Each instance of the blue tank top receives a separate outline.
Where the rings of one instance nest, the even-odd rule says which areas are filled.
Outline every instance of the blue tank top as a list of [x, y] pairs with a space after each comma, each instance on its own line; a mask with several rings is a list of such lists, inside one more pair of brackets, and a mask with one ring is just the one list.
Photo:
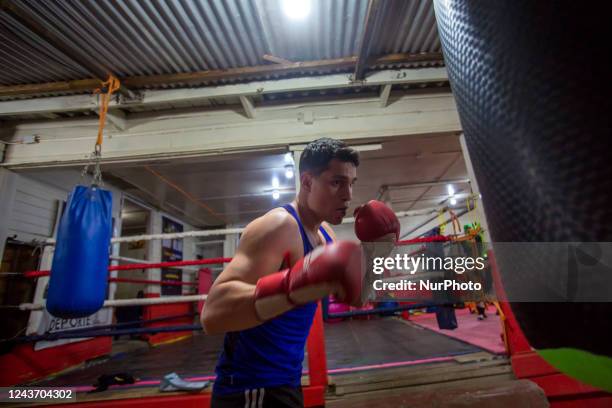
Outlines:
[[[217, 376], [214, 385], [214, 393], [221, 395], [239, 393], [249, 389], [283, 386], [299, 387], [301, 383], [302, 369], [305, 345], [317, 306], [317, 302], [312, 302], [293, 309], [256, 327], [240, 331], [226, 333], [223, 348], [215, 371]], [[297, 213], [291, 205], [287, 204], [283, 206], [297, 221], [303, 244], [304, 256], [313, 249]], [[327, 243], [333, 242], [331, 238], [324, 229], [319, 227]]]

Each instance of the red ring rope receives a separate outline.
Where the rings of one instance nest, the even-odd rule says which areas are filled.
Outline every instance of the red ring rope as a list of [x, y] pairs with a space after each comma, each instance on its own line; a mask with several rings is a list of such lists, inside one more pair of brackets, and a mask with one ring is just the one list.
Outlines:
[[[232, 258], [219, 257], [217, 258], [213, 258], [197, 260], [150, 263], [131, 264], [111, 266], [107, 269], [110, 271], [120, 271], [157, 268], [169, 268], [183, 266], [205, 265], [226, 263], [230, 262]], [[400, 246], [418, 243], [439, 242], [445, 242], [453, 240], [451, 236], [446, 236], [439, 235], [435, 236], [398, 241], [396, 245]], [[49, 276], [50, 272], [49, 270], [41, 270], [37, 271], [30, 271], [24, 272], [23, 276], [27, 278], [34, 278], [44, 276]]]
[[[226, 263], [230, 262], [232, 258], [218, 257], [220, 258], [213, 258], [197, 260], [150, 263], [132, 264], [111, 266], [107, 269], [110, 271], [119, 271], [156, 268], [169, 268], [183, 266], [205, 265]], [[34, 278], [44, 276], [49, 276], [50, 272], [49, 270], [41, 270], [37, 271], [30, 271], [24, 272], [23, 276], [27, 278]]]
[[[213, 258], [197, 260], [153, 263], [148, 263], [132, 264], [111, 266], [107, 269], [110, 271], [120, 271], [157, 268], [167, 268], [183, 266], [205, 265], [226, 263], [230, 262], [232, 258], [218, 257], [220, 258]], [[453, 237], [438, 235], [436, 236], [397, 241], [396, 245], [400, 246], [418, 243], [439, 242], [444, 242], [451, 241]], [[38, 271], [30, 271], [24, 272], [23, 276], [27, 278], [33, 278], [45, 276], [50, 276], [50, 270], [40, 270]]]
[[454, 239], [450, 236], [435, 235], [437, 236], [426, 237], [420, 238], [416, 238], [405, 240], [397, 241], [397, 245], [399, 246], [404, 245], [408, 245], [418, 243], [441, 242], [453, 241], [451, 240]]
[[109, 282], [128, 283], [134, 283], [155, 284], [159, 284], [165, 286], [198, 286], [198, 284], [194, 282], [171, 281], [163, 280], [151, 280], [141, 279], [119, 278], [109, 278], [108, 280]]

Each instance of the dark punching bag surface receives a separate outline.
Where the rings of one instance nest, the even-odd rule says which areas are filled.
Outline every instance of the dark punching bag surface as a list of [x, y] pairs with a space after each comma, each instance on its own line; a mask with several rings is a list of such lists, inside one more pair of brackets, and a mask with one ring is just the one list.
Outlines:
[[[467, 144], [482, 195], [491, 237], [494, 242], [552, 242], [599, 243], [612, 241], [612, 163], [609, 145], [612, 140], [612, 96], [609, 76], [612, 70], [609, 60], [611, 31], [607, 13], [595, 3], [534, 1], [473, 1], [435, 0], [435, 10], [443, 51]], [[495, 254], [512, 309], [531, 345], [539, 350], [579, 350], [575, 356], [601, 358], [594, 363], [610, 367], [612, 352], [612, 304], [608, 298], [606, 302], [572, 302], [560, 295], [557, 302], [546, 282], [554, 282], [557, 266], [567, 265], [571, 258], [564, 249], [545, 251], [535, 249], [506, 253], [494, 244]], [[513, 289], [522, 289], [530, 284], [528, 301], [512, 302]], [[608, 279], [603, 287], [592, 287], [602, 293], [610, 293]], [[546, 294], [546, 302], [537, 302], [537, 294]], [[594, 381], [599, 386], [610, 387], [610, 380], [606, 383]], [[519, 280], [523, 288], [512, 287]]]
[[93, 186], [76, 186], [70, 195], [60, 222], [52, 265], [47, 298], [47, 309], [54, 316], [65, 318], [73, 318], [91, 315], [101, 308], [106, 297], [109, 259], [109, 248], [112, 230], [112, 192]]

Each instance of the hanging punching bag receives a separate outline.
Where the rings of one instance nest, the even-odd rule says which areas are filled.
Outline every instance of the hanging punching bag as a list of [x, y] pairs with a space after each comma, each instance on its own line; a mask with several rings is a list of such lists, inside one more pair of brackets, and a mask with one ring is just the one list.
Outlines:
[[435, 0], [434, 5], [443, 51], [467, 144], [481, 192], [499, 271], [513, 312], [529, 342], [545, 360], [560, 370], [588, 384], [612, 391], [612, 295], [610, 249], [612, 238], [612, 170], [609, 145], [612, 134], [611, 86], [608, 78], [612, 68], [606, 50], [612, 37], [608, 14], [595, 3], [518, 0], [497, 1]]
[[56, 317], [67, 318], [75, 318], [91, 315], [101, 308], [106, 297], [109, 260], [109, 250], [112, 231], [112, 193], [93, 185], [88, 187], [77, 185], [70, 194], [59, 226], [51, 271], [46, 305], [49, 312]]

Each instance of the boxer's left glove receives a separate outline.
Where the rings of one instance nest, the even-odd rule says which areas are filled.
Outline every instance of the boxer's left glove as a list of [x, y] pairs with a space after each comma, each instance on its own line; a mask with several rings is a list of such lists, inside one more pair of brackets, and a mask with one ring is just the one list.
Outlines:
[[362, 302], [374, 298], [372, 284], [376, 278], [373, 272], [373, 259], [379, 257], [385, 257], [389, 256], [396, 246], [400, 233], [400, 223], [396, 215], [387, 205], [380, 201], [372, 200], [367, 203], [355, 209], [354, 215], [355, 217], [355, 234], [362, 243], [366, 259], [366, 272], [364, 276], [364, 281], [362, 295], [363, 297]]
[[367, 203], [355, 209], [354, 213], [355, 219], [355, 232], [360, 241], [365, 242], [382, 242], [386, 241], [395, 242], [399, 240], [400, 226], [399, 220], [395, 214], [387, 205], [380, 201], [372, 200]]
[[257, 281], [255, 293], [255, 308], [258, 318], [263, 321], [271, 319], [289, 309], [287, 305], [296, 306], [310, 302], [332, 294], [343, 302], [358, 305], [361, 298], [361, 287], [363, 280], [365, 268], [362, 248], [359, 244], [348, 241], [341, 241], [317, 248], [300, 260], [291, 268], [262, 277]]

